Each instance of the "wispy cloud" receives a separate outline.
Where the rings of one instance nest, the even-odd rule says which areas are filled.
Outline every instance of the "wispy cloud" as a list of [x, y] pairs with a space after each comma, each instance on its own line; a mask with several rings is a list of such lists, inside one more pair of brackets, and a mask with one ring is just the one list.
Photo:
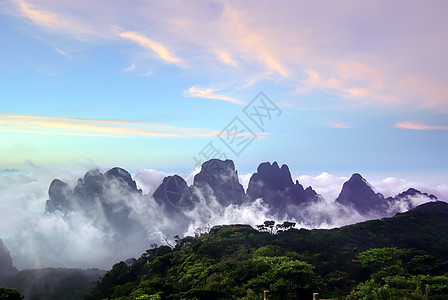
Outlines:
[[279, 74], [283, 77], [287, 77], [290, 75], [290, 71], [280, 62], [278, 58], [279, 56], [274, 54], [275, 52], [268, 39], [265, 38], [264, 35], [250, 28], [245, 21], [245, 15], [244, 13], [233, 8], [228, 5], [225, 5], [224, 14], [224, 21], [222, 25], [224, 29], [230, 37], [231, 41], [241, 48], [244, 52], [253, 54], [260, 61], [266, 65], [270, 70]]
[[70, 55], [63, 51], [58, 48], [55, 48], [55, 49], [57, 52], [65, 57], [70, 61], [72, 60], [72, 59], [71, 55]]
[[338, 122], [336, 123], [326, 123], [325, 125], [333, 128], [344, 129], [352, 128], [355, 126], [346, 123]]
[[237, 67], [238, 65], [236, 61], [232, 59], [231, 55], [227, 52], [226, 51], [218, 50], [216, 53], [221, 61], [226, 64], [233, 67]]
[[[94, 43], [99, 39], [106, 43], [115, 43], [117, 39], [130, 41], [146, 49], [162, 60], [170, 63], [182, 65], [186, 60], [190, 68], [216, 72], [243, 82], [261, 73], [268, 72], [272, 74], [268, 79], [283, 85], [285, 94], [296, 88], [304, 94], [316, 90], [337, 99], [356, 99], [361, 103], [376, 104], [410, 108], [448, 111], [447, 92], [447, 64], [444, 58], [448, 48], [445, 30], [447, 23], [440, 14], [447, 9], [443, 1], [430, 7], [420, 2], [410, 4], [406, 12], [399, 12], [397, 8], [381, 9], [388, 1], [380, 1], [376, 4], [362, 5], [357, 0], [347, 0], [347, 6], [329, 2], [323, 12], [316, 2], [301, 2], [287, 1], [280, 4], [265, 2], [254, 5], [251, 1], [219, 2], [213, 7], [199, 2], [174, 4], [165, 1], [157, 3], [141, 1], [133, 2], [124, 14], [122, 2], [111, 3], [101, 0], [94, 2], [39, 0], [10, 0], [2, 2], [14, 3], [14, 14], [28, 19], [41, 28], [73, 37], [88, 35], [94, 37], [88, 41]], [[216, 61], [236, 68], [211, 69], [217, 64], [210, 64], [210, 57]], [[372, 32], [367, 29], [372, 20], [384, 19]], [[119, 28], [135, 28], [137, 19], [139, 26], [135, 31], [127, 31]], [[422, 10], [426, 12], [426, 20], [419, 17]], [[408, 24], [407, 31], [403, 31], [400, 24]], [[166, 41], [175, 41], [175, 47], [168, 45]], [[90, 18], [93, 11], [99, 18]], [[314, 12], [319, 12], [319, 23]], [[175, 54], [182, 53], [182, 60]], [[354, 13], [361, 18], [352, 18]], [[418, 19], [425, 22], [413, 22]], [[360, 38], [369, 40], [360, 42]]]
[[234, 98], [224, 95], [214, 93], [218, 91], [221, 89], [209, 88], [200, 88], [193, 86], [183, 93], [185, 97], [201, 98], [212, 99], [220, 100], [237, 104], [241, 105], [244, 103], [243, 102]]
[[123, 68], [123, 71], [128, 72], [134, 70], [136, 68], [135, 64], [131, 64], [129, 67]]
[[182, 60], [174, 56], [170, 52], [166, 47], [161, 44], [154, 41], [142, 34], [136, 32], [128, 31], [119, 34], [120, 37], [131, 40], [132, 41], [147, 49], [154, 51], [161, 59], [170, 63], [181, 64]]
[[218, 134], [219, 132], [207, 129], [178, 127], [156, 123], [138, 122], [121, 120], [89, 119], [42, 116], [26, 115], [0, 114], [0, 131], [21, 132], [50, 135], [98, 136], [107, 137], [161, 137], [174, 138], [197, 137], [209, 137]]
[[72, 18], [69, 17], [50, 10], [40, 9], [34, 7], [23, 0], [17, 0], [19, 11], [37, 25], [37, 26], [54, 31], [65, 32], [72, 34], [80, 35], [87, 34], [92, 34], [92, 31], [88, 29], [84, 22], [78, 22]]
[[142, 73], [137, 75], [141, 76], [146, 77], [154, 75], [153, 74], [153, 72], [151, 71], [147, 71], [149, 72]]
[[405, 129], [414, 130], [448, 130], [448, 126], [444, 126], [430, 125], [420, 123], [408, 122], [399, 122], [394, 125], [395, 128]]

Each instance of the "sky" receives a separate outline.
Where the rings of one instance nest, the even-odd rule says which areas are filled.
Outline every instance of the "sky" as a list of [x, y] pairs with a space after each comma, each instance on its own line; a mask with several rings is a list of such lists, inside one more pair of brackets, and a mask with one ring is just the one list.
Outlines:
[[[319, 207], [312, 207], [316, 212], [330, 213], [344, 182], [355, 172], [361, 173], [376, 191], [388, 197], [413, 187], [448, 201], [448, 33], [448, 1], [362, 0], [312, 1], [205, 1], [79, 0], [75, 1], [37, 0], [1, 0], [0, 9], [0, 236], [20, 268], [50, 266], [92, 266], [91, 261], [77, 261], [91, 255], [92, 249], [100, 249], [106, 265], [115, 262], [123, 253], [107, 253], [103, 235], [82, 218], [64, 218], [43, 213], [51, 179], [59, 178], [73, 187], [89, 168], [98, 168], [103, 172], [117, 165], [128, 170], [145, 194], [151, 194], [168, 174], [182, 173], [190, 185], [202, 161], [212, 157], [233, 159], [244, 188], [260, 163], [268, 161], [288, 165], [294, 178], [306, 187], [310, 185], [327, 200]], [[215, 215], [214, 224], [231, 223], [256, 224], [267, 217], [255, 201], [250, 207], [228, 208]], [[51, 261], [59, 257], [71, 257], [71, 262]], [[359, 221], [354, 214], [354, 220], [343, 219], [338, 225]], [[49, 250], [62, 252], [68, 255], [48, 255]], [[197, 215], [207, 217], [207, 207]]]
[[448, 143], [448, 36], [447, 1], [441, 1], [193, 1], [105, 1], [5, 0], [0, 3], [0, 170], [26, 170], [36, 166], [86, 169], [93, 165], [107, 167], [120, 166], [129, 170], [154, 169], [170, 172], [190, 172], [216, 149], [222, 157], [233, 159], [240, 174], [253, 173], [260, 162], [275, 160], [288, 165], [295, 176], [308, 175], [314, 176], [326, 172], [346, 177], [355, 172], [381, 177], [394, 176], [423, 180], [433, 177], [443, 181], [448, 179], [447, 147]]

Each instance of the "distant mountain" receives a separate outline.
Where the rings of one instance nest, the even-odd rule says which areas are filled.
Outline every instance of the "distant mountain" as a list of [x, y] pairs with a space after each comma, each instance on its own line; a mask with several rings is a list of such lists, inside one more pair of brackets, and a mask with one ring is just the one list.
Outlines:
[[256, 172], [251, 176], [247, 190], [247, 195], [253, 200], [260, 198], [262, 198], [264, 203], [269, 205], [271, 214], [283, 215], [286, 213], [291, 217], [296, 215], [297, 206], [309, 203], [318, 199], [318, 194], [310, 187], [305, 188], [296, 180], [295, 184], [292, 180], [291, 174], [287, 165], [283, 164], [280, 169], [276, 161], [272, 163], [266, 162], [259, 165]]
[[165, 177], [161, 185], [155, 191], [152, 195], [157, 202], [162, 204], [169, 213], [187, 211], [193, 208], [197, 205], [209, 204], [213, 202], [223, 207], [233, 204], [240, 205], [247, 201], [243, 186], [239, 182], [238, 173], [235, 169], [233, 161], [229, 160], [224, 161], [216, 159], [212, 159], [203, 163], [200, 172], [194, 176], [194, 180], [192, 185], [188, 186], [184, 179], [178, 175], [169, 176]]
[[189, 188], [186, 182], [183, 178], [178, 175], [174, 175], [172, 176], [168, 176], [164, 178], [162, 183], [155, 191], [152, 195], [157, 202], [161, 204], [165, 207], [167, 212], [178, 212], [179, 209], [187, 210], [188, 208], [192, 208], [193, 205], [191, 197], [191, 193]]
[[348, 181], [344, 183], [341, 191], [339, 195], [335, 201], [346, 206], [352, 207], [359, 212], [363, 214], [370, 213], [377, 213], [384, 214], [387, 210], [388, 207], [387, 202], [384, 197], [381, 193], [375, 193], [370, 184], [359, 174], [355, 172]]
[[409, 189], [399, 194], [394, 197], [389, 197], [385, 200], [388, 202], [390, 209], [390, 214], [393, 214], [408, 211], [423, 203], [430, 201], [437, 201], [438, 199], [437, 197], [431, 194], [423, 193], [413, 188], [409, 188]]
[[0, 280], [5, 277], [12, 275], [18, 272], [18, 270], [14, 267], [12, 263], [12, 259], [8, 250], [4, 245], [1, 239], [0, 240]]
[[43, 269], [37, 269], [23, 270], [0, 281], [1, 286], [15, 289], [25, 296], [25, 299], [33, 300], [48, 299], [54, 299], [75, 300], [82, 299], [85, 294], [89, 292], [94, 285], [107, 271], [96, 269], [79, 269], [57, 268], [47, 268]]
[[[411, 209], [419, 204], [438, 199], [433, 195], [423, 193], [412, 188], [394, 197], [385, 198], [381, 193], [376, 193], [368, 182], [358, 173], [353, 174], [349, 180], [345, 182], [337, 199], [324, 199], [310, 186], [305, 188], [297, 181], [293, 181], [289, 167], [284, 164], [280, 167], [277, 162], [264, 162], [259, 165], [256, 172], [251, 176], [246, 193], [239, 180], [238, 173], [232, 160], [211, 159], [202, 164], [200, 172], [195, 175], [191, 186], [179, 175], [168, 175], [152, 195], [143, 195], [130, 175], [126, 170], [116, 167], [102, 174], [99, 170], [90, 170], [78, 182], [73, 190], [65, 183], [55, 178], [49, 188], [49, 199], [46, 204], [46, 212], [51, 213], [59, 211], [65, 214], [72, 211], [81, 212], [102, 228], [126, 237], [128, 233], [141, 230], [139, 222], [131, 217], [135, 203], [148, 203], [152, 210], [158, 211], [174, 220], [169, 231], [175, 232], [175, 226], [188, 227], [194, 223], [206, 223], [213, 214], [219, 213], [231, 205], [238, 206], [251, 204], [260, 198], [268, 214], [278, 219], [293, 219], [310, 227], [322, 224], [333, 224], [335, 218], [348, 218], [355, 213], [358, 217], [356, 221], [389, 216]], [[316, 211], [314, 207], [320, 207], [320, 211]], [[145, 212], [139, 211], [139, 215]]]
[[195, 175], [192, 187], [192, 193], [198, 203], [202, 203], [201, 198], [203, 197], [205, 200], [213, 198], [220, 204], [223, 206], [227, 206], [233, 204], [241, 204], [247, 201], [243, 186], [239, 183], [238, 173], [235, 169], [234, 164], [232, 160], [227, 160], [223, 161], [218, 159], [211, 159], [211, 160], [204, 162], [199, 173]]
[[358, 213], [371, 215], [378, 217], [392, 216], [397, 213], [404, 212], [412, 209], [418, 205], [426, 202], [438, 200], [436, 196], [421, 192], [413, 188], [410, 188], [406, 191], [399, 194], [394, 197], [385, 198], [381, 193], [376, 193], [368, 182], [359, 174], [355, 172], [348, 181], [344, 183], [341, 191], [335, 202], [354, 208]]
[[139, 229], [139, 225], [133, 220], [129, 218], [131, 210], [126, 203], [134, 198], [142, 197], [142, 191], [138, 189], [136, 183], [128, 172], [122, 168], [114, 167], [103, 174], [98, 170], [89, 170], [82, 179], [79, 179], [73, 191], [67, 184], [57, 179], [53, 180], [49, 188], [49, 199], [46, 203], [46, 212], [51, 213], [58, 211], [64, 214], [73, 211], [82, 213], [93, 220], [97, 225], [121, 234], [125, 234], [131, 231]]

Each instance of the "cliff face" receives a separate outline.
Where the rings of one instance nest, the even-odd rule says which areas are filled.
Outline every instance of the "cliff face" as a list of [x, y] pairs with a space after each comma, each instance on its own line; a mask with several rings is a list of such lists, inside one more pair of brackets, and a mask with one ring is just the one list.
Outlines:
[[1, 239], [0, 240], [0, 279], [16, 274], [19, 271], [13, 266], [12, 262], [12, 259], [8, 250], [4, 245]]
[[253, 174], [250, 180], [247, 191], [247, 195], [253, 200], [258, 198], [262, 198], [264, 203], [269, 205], [271, 213], [281, 215], [286, 213], [291, 216], [295, 215], [294, 211], [299, 206], [316, 200], [318, 195], [310, 186], [305, 189], [297, 180], [295, 183], [292, 181], [291, 174], [287, 165], [278, 166], [277, 162], [271, 163], [267, 162], [259, 165], [257, 172]]
[[387, 203], [383, 195], [379, 193], [375, 193], [369, 183], [359, 174], [355, 172], [348, 181], [344, 183], [341, 191], [336, 201], [337, 202], [343, 205], [352, 207], [359, 212], [363, 214], [373, 212], [383, 213], [387, 211]]

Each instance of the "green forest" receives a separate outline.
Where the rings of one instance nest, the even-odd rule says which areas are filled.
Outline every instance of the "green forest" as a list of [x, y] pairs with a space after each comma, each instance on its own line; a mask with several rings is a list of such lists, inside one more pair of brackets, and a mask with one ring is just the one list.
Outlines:
[[117, 263], [95, 286], [86, 299], [263, 299], [263, 290], [269, 290], [269, 299], [312, 299], [313, 293], [318, 292], [321, 298], [342, 299], [448, 299], [448, 203], [432, 202], [391, 218], [380, 219], [329, 230], [316, 230], [295, 229], [292, 222], [277, 224], [273, 221], [267, 221], [254, 228], [247, 225], [230, 225], [216, 226], [206, 233], [201, 233], [194, 237], [175, 238], [175, 245], [154, 246], [136, 260]]

